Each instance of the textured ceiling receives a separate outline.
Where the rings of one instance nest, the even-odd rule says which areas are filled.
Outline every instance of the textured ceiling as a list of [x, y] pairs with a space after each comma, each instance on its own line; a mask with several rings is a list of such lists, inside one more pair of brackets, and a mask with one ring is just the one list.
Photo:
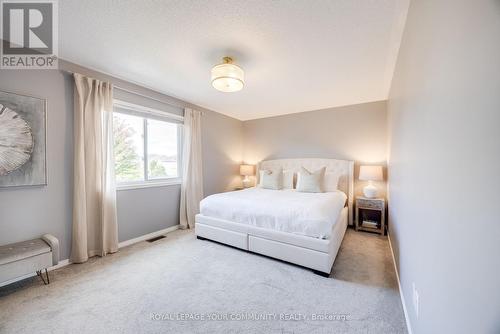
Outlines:
[[[75, 63], [108, 73], [198, 105], [244, 120], [386, 99], [388, 94], [405, 20], [409, 0], [301, 0], [289, 1], [267, 0], [197, 1], [193, 0], [161, 1], [64, 0], [59, 2], [60, 32], [60, 57]], [[210, 68], [228, 54], [245, 70], [246, 85], [242, 91], [235, 93], [222, 93], [213, 89], [210, 82]]]

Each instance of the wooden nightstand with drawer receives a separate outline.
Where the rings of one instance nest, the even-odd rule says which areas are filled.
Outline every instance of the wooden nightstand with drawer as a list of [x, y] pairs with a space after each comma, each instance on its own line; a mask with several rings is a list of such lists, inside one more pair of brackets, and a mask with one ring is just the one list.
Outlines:
[[355, 228], [357, 232], [359, 230], [364, 231], [375, 232], [384, 235], [386, 227], [385, 224], [385, 199], [381, 198], [374, 198], [356, 197], [356, 217]]

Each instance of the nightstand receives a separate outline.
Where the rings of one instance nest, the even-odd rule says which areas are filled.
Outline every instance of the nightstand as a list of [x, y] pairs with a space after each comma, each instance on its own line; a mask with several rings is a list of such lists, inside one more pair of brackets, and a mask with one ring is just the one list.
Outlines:
[[384, 235], [386, 227], [385, 224], [385, 199], [381, 198], [374, 198], [356, 197], [356, 218], [355, 229], [357, 230], [375, 232]]

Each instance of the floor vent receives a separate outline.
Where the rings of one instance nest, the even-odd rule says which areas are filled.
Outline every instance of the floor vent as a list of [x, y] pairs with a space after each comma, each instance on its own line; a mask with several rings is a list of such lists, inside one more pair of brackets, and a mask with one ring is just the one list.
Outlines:
[[151, 243], [164, 238], [167, 236], [161, 235], [147, 240], [146, 241]]

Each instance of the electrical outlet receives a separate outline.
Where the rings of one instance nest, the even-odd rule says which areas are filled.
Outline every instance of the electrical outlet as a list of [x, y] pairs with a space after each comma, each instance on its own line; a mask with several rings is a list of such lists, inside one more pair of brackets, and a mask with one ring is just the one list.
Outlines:
[[417, 320], [419, 316], [419, 294], [416, 288], [416, 286], [414, 282], [412, 282], [413, 294], [413, 304], [416, 316]]

